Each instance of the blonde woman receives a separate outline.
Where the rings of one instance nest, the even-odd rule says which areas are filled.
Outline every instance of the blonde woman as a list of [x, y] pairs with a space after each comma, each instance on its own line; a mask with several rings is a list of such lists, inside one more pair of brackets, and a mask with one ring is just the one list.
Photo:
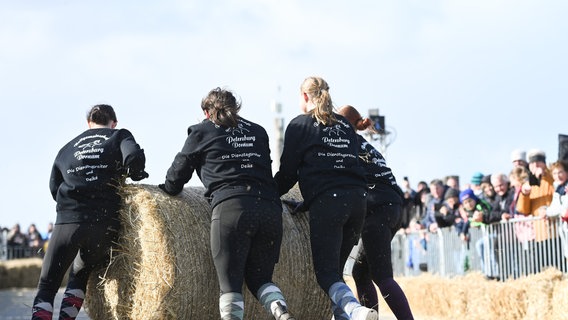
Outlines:
[[349, 121], [334, 111], [327, 81], [319, 77], [308, 77], [302, 84], [300, 90], [300, 107], [303, 113], [292, 120], [286, 128], [283, 151], [280, 162], [280, 168], [275, 176], [280, 194], [285, 194], [297, 181], [304, 200], [304, 207], [309, 210], [310, 238], [315, 273], [318, 283], [331, 299], [335, 320], [346, 319], [378, 319], [378, 313], [374, 310], [360, 305], [350, 289], [343, 281], [342, 271], [349, 254], [359, 238], [366, 210], [366, 182], [364, 170], [359, 164], [357, 136]]

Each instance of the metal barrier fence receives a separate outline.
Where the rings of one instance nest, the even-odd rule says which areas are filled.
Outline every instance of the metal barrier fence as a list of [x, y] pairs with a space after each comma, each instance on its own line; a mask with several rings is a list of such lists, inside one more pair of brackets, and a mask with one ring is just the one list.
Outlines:
[[36, 257], [43, 257], [43, 248], [39, 248], [26, 246], [15, 246], [9, 245], [7, 240], [8, 236], [8, 231], [2, 231], [0, 234], [0, 261], [23, 258]]
[[470, 241], [462, 241], [453, 227], [441, 228], [435, 233], [431, 233], [422, 231], [396, 235], [391, 243], [393, 268], [395, 276], [414, 276], [426, 271], [430, 273], [446, 277], [461, 275], [469, 271], [481, 271], [489, 278], [503, 281], [537, 273], [548, 267], [554, 267], [566, 274], [567, 270], [568, 246], [568, 225], [557, 218], [544, 219], [532, 217], [515, 219], [508, 221], [470, 229]]
[[5, 230], [3, 230], [0, 235], [0, 261], [4, 261], [7, 260], [7, 233], [9, 233]]
[[[568, 273], [568, 224], [557, 218], [544, 219], [531, 217], [527, 218], [512, 219], [508, 221], [470, 229], [469, 241], [462, 241], [453, 227], [441, 228], [435, 233], [422, 231], [403, 234], [397, 233], [391, 243], [394, 276], [414, 276], [427, 272], [445, 277], [451, 277], [475, 270], [480, 271], [490, 278], [505, 280], [537, 273], [547, 267], [554, 267], [564, 273]], [[43, 251], [36, 248], [24, 247], [12, 247], [7, 244], [7, 230], [0, 233], [0, 261], [19, 258], [41, 256]], [[355, 246], [343, 272], [349, 275], [357, 251]]]

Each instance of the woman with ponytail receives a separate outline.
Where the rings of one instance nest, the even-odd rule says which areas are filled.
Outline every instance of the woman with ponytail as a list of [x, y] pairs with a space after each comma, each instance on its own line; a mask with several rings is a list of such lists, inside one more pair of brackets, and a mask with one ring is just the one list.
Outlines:
[[272, 174], [268, 134], [263, 127], [243, 118], [238, 115], [241, 105], [232, 92], [216, 87], [202, 100], [201, 107], [206, 119], [188, 128], [188, 135], [182, 149], [176, 156], [167, 173], [165, 183], [158, 186], [169, 195], [179, 194], [195, 170], [206, 189], [204, 196], [209, 200], [212, 208], [210, 239], [212, 254], [220, 289], [219, 308], [222, 320], [244, 319], [244, 302], [242, 292], [243, 282], [268, 312], [277, 320], [294, 319], [288, 311], [286, 301], [280, 289], [271, 281], [275, 265], [278, 261], [282, 237], [282, 206]]
[[292, 120], [286, 128], [283, 151], [280, 162], [280, 170], [275, 176], [281, 196], [286, 193], [298, 182], [304, 200], [303, 207], [309, 210], [310, 240], [316, 278], [319, 285], [331, 298], [334, 320], [357, 319], [378, 319], [378, 314], [375, 310], [360, 305], [353, 293], [343, 280], [343, 267], [353, 247], [358, 242], [366, 209], [366, 185], [365, 174], [358, 161], [358, 146], [356, 133], [345, 117], [335, 113], [327, 82], [318, 76], [305, 79], [300, 88], [300, 107], [303, 113]]
[[[361, 303], [366, 306], [378, 309], [378, 298], [374, 283], [378, 286], [382, 296], [397, 319], [402, 320], [412, 320], [413, 316], [405, 294], [393, 277], [393, 269], [391, 257], [391, 242], [394, 236], [401, 226], [402, 213], [403, 193], [398, 185], [391, 169], [387, 166], [386, 161], [382, 154], [377, 150], [362, 136], [358, 133], [359, 157], [362, 165], [365, 169], [369, 191], [367, 198], [367, 208], [358, 255], [353, 267], [352, 274]], [[361, 131], [369, 130], [374, 131], [374, 123], [368, 118], [363, 118], [359, 112], [353, 106], [347, 105], [340, 108], [338, 112], [347, 118], [356, 130]]]

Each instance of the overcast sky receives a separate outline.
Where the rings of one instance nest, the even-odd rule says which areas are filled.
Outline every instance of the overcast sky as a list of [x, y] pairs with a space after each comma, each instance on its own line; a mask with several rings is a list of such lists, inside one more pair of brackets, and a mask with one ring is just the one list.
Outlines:
[[[200, 100], [210, 89], [219, 86], [233, 90], [242, 100], [241, 116], [261, 124], [274, 137], [274, 117], [283, 117], [286, 123], [300, 112], [298, 102], [300, 84], [306, 76], [316, 75], [327, 79], [335, 105], [352, 104], [364, 113], [377, 107], [386, 118], [388, 146], [385, 155], [399, 182], [407, 175], [414, 187], [419, 180], [428, 181], [452, 174], [459, 175], [463, 185], [477, 170], [486, 174], [511, 170], [509, 157], [511, 150], [539, 148], [547, 153], [547, 163], [558, 159], [558, 133], [568, 134], [568, 40], [568, 2], [560, 0], [522, 1], [475, 0], [405, 1], [306, 1], [302, 0], [178, 1], [0, 1], [0, 103], [4, 123], [0, 128], [4, 143], [2, 148], [0, 226], [37, 224], [42, 233], [49, 221], [55, 221], [55, 204], [47, 188], [54, 156], [67, 141], [86, 129], [85, 113], [93, 104], [110, 103], [117, 112], [120, 127], [129, 129], [146, 151], [150, 185], [161, 183], [170, 164], [185, 140], [187, 127], [201, 120]], [[274, 99], [283, 105], [282, 114], [276, 114], [269, 106]], [[199, 179], [193, 179], [190, 185], [199, 185]]]

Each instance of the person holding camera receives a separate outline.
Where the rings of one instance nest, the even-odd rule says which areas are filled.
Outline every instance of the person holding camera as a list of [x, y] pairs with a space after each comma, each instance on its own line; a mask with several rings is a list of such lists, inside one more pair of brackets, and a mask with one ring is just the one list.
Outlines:
[[530, 174], [529, 181], [525, 182], [521, 187], [521, 191], [517, 203], [517, 211], [526, 216], [533, 216], [546, 217], [546, 209], [550, 204], [555, 190], [552, 175], [546, 164], [546, 154], [540, 150], [534, 149], [529, 151], [527, 156], [529, 165], [528, 166]]
[[525, 216], [541, 217], [542, 219], [533, 222], [535, 235], [534, 242], [535, 248], [550, 258], [543, 261], [536, 261], [535, 267], [538, 272], [542, 266], [557, 265], [559, 256], [554, 247], [553, 243], [558, 235], [556, 231], [553, 230], [554, 226], [547, 216], [547, 209], [551, 204], [555, 190], [553, 178], [551, 173], [546, 164], [546, 155], [544, 151], [536, 149], [532, 149], [527, 154], [528, 166], [530, 174], [529, 181], [523, 182], [517, 201], [516, 206], [517, 212]]

